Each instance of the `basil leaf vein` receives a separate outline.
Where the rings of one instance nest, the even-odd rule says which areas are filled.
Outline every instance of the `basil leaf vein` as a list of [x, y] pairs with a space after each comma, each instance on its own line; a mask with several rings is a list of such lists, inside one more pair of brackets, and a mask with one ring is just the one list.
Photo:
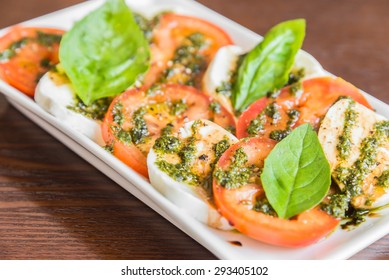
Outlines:
[[83, 102], [88, 105], [100, 98], [117, 95], [126, 89], [134, 83], [140, 74], [143, 74], [149, 67], [150, 52], [148, 43], [143, 33], [139, 28], [130, 10], [123, 0], [108, 0], [104, 5], [92, 12], [75, 24], [71, 30], [65, 34], [61, 42], [59, 54], [61, 64], [70, 80], [76, 93]]
[[262, 184], [268, 201], [277, 213], [280, 218], [287, 219], [312, 208], [320, 203], [327, 193], [329, 189], [331, 181], [331, 177], [330, 166], [326, 158], [316, 134], [309, 124], [305, 124], [292, 131], [290, 135], [277, 144], [266, 159], [261, 177]]
[[287, 83], [288, 79], [289, 73], [293, 65], [295, 56], [302, 45], [305, 35], [305, 19], [295, 19], [297, 20], [285, 21], [275, 26], [268, 32], [260, 43], [246, 55], [238, 70], [238, 74], [233, 93], [232, 100], [235, 110], [242, 111], [252, 103], [258, 99], [264, 96], [268, 93], [279, 89]]

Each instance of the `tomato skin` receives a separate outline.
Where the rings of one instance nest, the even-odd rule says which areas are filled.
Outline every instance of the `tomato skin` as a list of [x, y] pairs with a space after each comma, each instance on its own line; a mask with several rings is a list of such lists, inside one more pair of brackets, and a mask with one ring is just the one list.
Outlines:
[[[213, 181], [213, 191], [215, 203], [219, 211], [236, 229], [250, 237], [268, 244], [289, 247], [297, 247], [306, 246], [320, 240], [334, 230], [340, 221], [317, 208], [306, 211], [289, 220], [282, 219], [252, 210], [252, 206], [255, 205], [255, 201], [258, 196], [263, 196], [264, 192], [262, 187], [254, 183], [248, 184], [236, 189], [227, 189], [218, 184], [215, 178]], [[261, 137], [255, 137], [242, 140], [228, 149], [219, 160], [216, 167], [224, 169], [228, 167], [231, 162], [232, 155], [239, 148], [243, 148], [248, 157], [248, 164], [254, 163], [263, 165], [263, 161], [277, 142], [273, 140]]]
[[[292, 127], [292, 129], [304, 123], [310, 123], [316, 130], [319, 126], [321, 118], [325, 115], [334, 102], [341, 96], [349, 96], [359, 103], [372, 110], [372, 108], [360, 91], [356, 87], [340, 78], [325, 77], [321, 77], [302, 81], [302, 94], [297, 94], [297, 97], [290, 94], [290, 87], [283, 88], [280, 93], [275, 99], [265, 97], [260, 99], [252, 104], [242, 113], [237, 122], [237, 135], [238, 139], [250, 136], [247, 131], [251, 121], [257, 117], [269, 103], [275, 102], [280, 108], [281, 114], [285, 116], [286, 112], [291, 109], [297, 109], [300, 113], [298, 120]], [[275, 124], [270, 125], [268, 121], [261, 136], [268, 137], [271, 131], [279, 129], [286, 129], [287, 117], [281, 117], [281, 120]]]
[[[206, 62], [208, 65], [220, 47], [233, 44], [231, 37], [223, 30], [219, 27], [205, 20], [189, 16], [171, 13], [167, 13], [161, 17], [158, 25], [154, 31], [153, 42], [151, 46], [151, 54], [152, 60], [150, 68], [144, 79], [144, 84], [147, 86], [154, 84], [158, 79], [160, 75], [167, 67], [168, 61], [172, 59], [176, 50], [180, 45], [184, 38], [194, 33], [202, 33], [211, 43], [209, 47], [202, 49], [199, 53], [206, 57]], [[200, 76], [198, 80], [202, 80]]]
[[[163, 84], [152, 94], [148, 94], [148, 87], [143, 87], [139, 89], [135, 88], [129, 90], [116, 97], [112, 102], [105, 116], [102, 126], [102, 130], [103, 138], [107, 145], [113, 145], [113, 154], [137, 172], [147, 178], [148, 172], [146, 161], [148, 152], [167, 124], [171, 123], [176, 131], [187, 121], [199, 119], [213, 119], [213, 121], [223, 127], [232, 126], [234, 129], [235, 125], [233, 116], [225, 108], [221, 107], [220, 113], [215, 113], [210, 110], [210, 104], [212, 100], [207, 96], [192, 87], [175, 84]], [[124, 106], [122, 111], [125, 120], [121, 128], [127, 131], [132, 127], [131, 123], [134, 112], [140, 108], [150, 106], [157, 106], [154, 111], [148, 111], [144, 118], [147, 124], [147, 128], [149, 132], [149, 141], [136, 145], [133, 143], [125, 143], [115, 137], [112, 126], [118, 126], [114, 121], [114, 111], [115, 105], [119, 102]], [[158, 109], [158, 104], [163, 104], [167, 102], [177, 102], [185, 100], [188, 107], [182, 115], [176, 116], [170, 114], [164, 109]]]
[[[0, 78], [4, 80], [9, 84], [32, 98], [34, 95], [35, 89], [39, 75], [47, 71], [48, 67], [40, 64], [42, 60], [46, 59], [53, 65], [59, 62], [58, 56], [59, 44], [55, 43], [51, 46], [44, 46], [36, 42], [32, 41], [27, 43], [20, 48], [16, 50], [16, 55], [5, 61], [0, 61]], [[16, 26], [11, 28], [7, 34], [0, 38], [0, 52], [8, 48], [11, 44], [20, 40], [23, 38], [37, 38], [37, 31], [50, 34], [62, 35], [64, 31], [59, 29]]]

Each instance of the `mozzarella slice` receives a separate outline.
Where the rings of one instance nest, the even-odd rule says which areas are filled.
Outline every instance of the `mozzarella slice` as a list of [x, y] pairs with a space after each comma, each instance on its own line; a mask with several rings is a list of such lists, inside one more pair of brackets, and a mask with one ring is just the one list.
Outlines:
[[[189, 183], [177, 181], [159, 168], [157, 162], [163, 160], [175, 164], [180, 162], [176, 154], [162, 153], [157, 151], [154, 146], [150, 151], [147, 158], [149, 177], [152, 185], [161, 193], [172, 202], [184, 211], [201, 222], [218, 229], [227, 230], [233, 229], [226, 219], [221, 216], [213, 204], [212, 199], [202, 185], [193, 185]], [[192, 172], [202, 178], [206, 178], [211, 177], [213, 169], [212, 165], [215, 161], [214, 145], [219, 142], [225, 140], [231, 145], [238, 141], [236, 137], [219, 126], [207, 120], [199, 120], [186, 123], [179, 131], [177, 137], [180, 141], [184, 142], [193, 136], [196, 139], [194, 143], [195, 147], [194, 157], [195, 159], [188, 168]]]
[[[375, 126], [388, 120], [363, 106], [357, 103], [353, 103], [350, 99], [343, 99], [334, 104], [330, 109], [323, 120], [319, 130], [319, 139], [331, 167], [332, 175], [334, 179], [342, 190], [347, 187], [342, 179], [343, 175], [349, 176], [349, 171], [357, 172], [356, 162], [364, 157], [363, 147], [374, 148], [374, 145], [366, 145], [367, 141], [373, 138], [379, 141], [377, 147], [374, 151], [375, 156], [372, 159], [374, 163], [372, 166], [366, 169], [366, 173], [360, 178], [362, 191], [362, 194], [358, 195], [353, 198], [352, 203], [356, 208], [366, 208], [377, 207], [389, 203], [389, 189], [379, 185], [378, 180], [385, 172], [389, 172], [389, 142], [388, 137], [384, 135], [378, 136]], [[339, 150], [342, 146], [342, 137], [350, 140], [347, 156], [342, 156]], [[354, 114], [355, 123], [350, 125], [345, 129], [347, 122], [350, 118], [351, 110]], [[352, 178], [357, 179], [359, 176], [351, 175]], [[349, 136], [347, 137], [347, 130]]]
[[87, 117], [68, 108], [74, 106], [75, 100], [74, 98], [75, 94], [70, 84], [63, 81], [57, 81], [58, 78], [55, 73], [47, 72], [40, 80], [37, 86], [34, 98], [37, 104], [45, 110], [59, 119], [74, 129], [80, 132], [101, 146], [106, 145], [102, 138], [100, 122]]

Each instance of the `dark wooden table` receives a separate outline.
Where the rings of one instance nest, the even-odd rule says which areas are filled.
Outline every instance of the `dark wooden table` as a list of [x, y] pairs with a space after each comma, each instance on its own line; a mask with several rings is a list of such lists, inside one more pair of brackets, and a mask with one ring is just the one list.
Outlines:
[[[80, 158], [1, 99], [0, 104], [0, 259], [214, 259], [213, 255], [201, 246]], [[262, 34], [270, 27], [283, 20], [302, 17], [307, 19], [308, 27], [304, 48], [318, 59], [327, 70], [342, 77], [389, 104], [388, 84], [389, 62], [389, 0], [341, 0], [337, 1], [269, 0], [201, 0], [200, 2], [256, 32]], [[81, 2], [80, 0], [15, 0], [9, 1], [1, 0], [0, 28]], [[389, 234], [354, 256], [353, 259], [389, 259]]]

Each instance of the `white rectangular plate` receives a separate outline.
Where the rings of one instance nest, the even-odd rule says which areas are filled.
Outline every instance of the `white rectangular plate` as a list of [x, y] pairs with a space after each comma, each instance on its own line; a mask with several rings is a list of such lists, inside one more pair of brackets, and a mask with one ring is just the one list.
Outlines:
[[[195, 220], [179, 209], [154, 189], [149, 182], [129, 168], [120, 161], [93, 142], [43, 110], [31, 99], [4, 82], [0, 80], [0, 90], [14, 106], [33, 121], [113, 180], [201, 244], [219, 258], [224, 259], [344, 259], [349, 257], [389, 233], [389, 209], [385, 209], [380, 212], [380, 217], [370, 218], [358, 228], [351, 231], [337, 230], [324, 240], [308, 247], [295, 249], [277, 247], [264, 244], [237, 233], [214, 230]], [[149, 15], [161, 10], [173, 10], [177, 12], [204, 18], [220, 26], [228, 32], [236, 43], [245, 49], [250, 49], [260, 40], [260, 36], [245, 28], [191, 0], [128, 0], [128, 4], [133, 10]], [[55, 27], [69, 29], [75, 21], [102, 4], [101, 0], [90, 1], [44, 16], [22, 23], [26, 25]], [[366, 93], [367, 99], [379, 113], [389, 118], [389, 106]], [[240, 241], [242, 246], [238, 247], [231, 244], [230, 241]], [[6, 32], [3, 28], [0, 33]]]

